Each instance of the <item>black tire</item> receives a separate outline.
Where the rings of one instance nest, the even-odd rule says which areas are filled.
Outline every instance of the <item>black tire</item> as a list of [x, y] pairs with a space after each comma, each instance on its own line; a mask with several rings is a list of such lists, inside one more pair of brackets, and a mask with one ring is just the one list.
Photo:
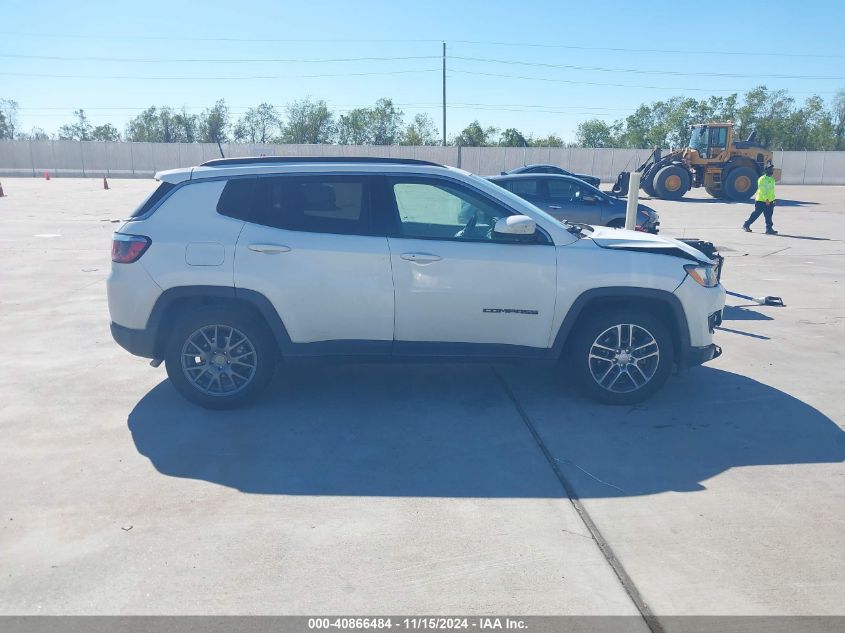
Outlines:
[[[192, 402], [208, 409], [229, 409], [243, 406], [251, 402], [264, 390], [274, 373], [278, 349], [265, 324], [258, 319], [236, 308], [219, 306], [200, 308], [185, 315], [170, 333], [165, 352], [165, 364], [168, 376], [179, 393]], [[185, 355], [186, 368], [183, 364], [183, 349], [192, 353]], [[187, 375], [196, 376], [192, 381]]]
[[657, 196], [656, 192], [654, 188], [653, 181], [654, 174], [650, 171], [646, 171], [646, 172], [642, 174], [640, 186], [643, 191], [649, 196], [653, 198]]
[[659, 198], [670, 200], [676, 200], [681, 199], [690, 188], [690, 173], [680, 165], [666, 165], [658, 171], [654, 178], [654, 189]]
[[[628, 405], [643, 401], [655, 393], [666, 381], [672, 370], [674, 362], [674, 348], [672, 336], [667, 326], [659, 317], [641, 310], [618, 307], [591, 314], [581, 320], [570, 336], [567, 348], [568, 364], [574, 378], [591, 398], [604, 403], [615, 405]], [[625, 362], [631, 355], [641, 360], [622, 366], [612, 358]], [[622, 327], [622, 346], [618, 345], [618, 326]], [[612, 352], [593, 346], [597, 344], [615, 350]], [[632, 325], [633, 339], [626, 327]], [[615, 349], [622, 349], [623, 355], [616, 354]], [[650, 340], [654, 341], [647, 346], [639, 348]]]
[[737, 201], [750, 199], [757, 192], [757, 181], [759, 177], [756, 171], [748, 167], [735, 167], [722, 177], [722, 184], [724, 193], [729, 199]]
[[707, 186], [705, 186], [705, 190], [711, 197], [719, 199], [724, 196], [723, 192], [719, 189], [715, 189]]

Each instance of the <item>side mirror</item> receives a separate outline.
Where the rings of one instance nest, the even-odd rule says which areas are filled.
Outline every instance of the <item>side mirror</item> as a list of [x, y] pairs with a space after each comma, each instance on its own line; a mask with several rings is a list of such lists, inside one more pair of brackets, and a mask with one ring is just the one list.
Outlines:
[[586, 195], [582, 196], [582, 199], [583, 203], [588, 204], [595, 204], [598, 202], [598, 198], [592, 195], [587, 194], [589, 195]]
[[536, 222], [528, 216], [522, 215], [514, 215], [498, 219], [494, 228], [494, 232], [498, 234], [523, 236], [526, 235], [533, 235], [536, 231]]

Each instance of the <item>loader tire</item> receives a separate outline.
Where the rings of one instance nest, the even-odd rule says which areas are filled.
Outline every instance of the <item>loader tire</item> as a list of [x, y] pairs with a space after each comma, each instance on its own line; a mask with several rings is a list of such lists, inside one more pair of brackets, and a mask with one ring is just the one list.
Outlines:
[[669, 165], [659, 170], [654, 179], [654, 188], [658, 196], [663, 199], [672, 200], [677, 200], [683, 197], [690, 187], [690, 177], [689, 172], [679, 165]]
[[748, 167], [737, 167], [728, 172], [728, 174], [722, 178], [723, 189], [726, 195], [729, 199], [737, 201], [750, 199], [756, 192], [758, 176], [754, 170]]
[[640, 186], [642, 190], [649, 196], [653, 198], [657, 196], [656, 192], [654, 188], [654, 174], [651, 172], [647, 172], [642, 175]]

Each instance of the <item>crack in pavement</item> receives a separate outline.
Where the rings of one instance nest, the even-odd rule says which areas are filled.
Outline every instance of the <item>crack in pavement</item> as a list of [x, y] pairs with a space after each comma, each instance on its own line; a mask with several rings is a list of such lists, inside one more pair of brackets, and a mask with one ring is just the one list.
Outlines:
[[505, 392], [566, 493], [572, 505], [605, 559], [616, 575], [625, 591], [636, 607], [648, 628], [654, 633], [665, 633], [665, 630], [642, 597], [634, 582], [621, 563], [582, 503], [577, 493], [558, 465], [559, 460], [553, 456], [540, 435], [531, 419], [515, 395], [509, 384], [495, 366], [490, 365], [491, 370], [502, 386]]

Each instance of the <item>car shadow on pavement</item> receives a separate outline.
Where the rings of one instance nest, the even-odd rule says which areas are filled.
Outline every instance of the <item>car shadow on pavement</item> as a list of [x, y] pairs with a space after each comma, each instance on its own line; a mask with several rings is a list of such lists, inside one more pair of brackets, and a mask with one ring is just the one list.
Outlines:
[[[161, 474], [211, 482], [249, 493], [295, 495], [533, 498], [566, 496], [493, 369], [487, 365], [349, 365], [287, 367], [272, 385], [274, 391], [249, 408], [236, 411], [206, 411], [184, 401], [166, 380], [147, 393], [129, 414], [128, 425], [137, 448]], [[551, 453], [571, 475], [579, 496], [618, 496], [701, 489], [701, 482], [730, 468], [761, 464], [794, 464], [842, 461], [845, 456], [845, 433], [821, 412], [783, 392], [743, 376], [710, 368], [697, 368], [673, 379], [652, 401], [633, 407], [608, 407], [588, 401], [563, 385], [556, 371], [506, 365], [500, 373], [543, 438], [548, 438]]]
[[[736, 204], [754, 206], [755, 199], [736, 200], [732, 200], [720, 198], [712, 198], [710, 197], [704, 198], [685, 197], [680, 200], [686, 203], [688, 202], [700, 204]], [[814, 206], [819, 204], [818, 202], [783, 199], [777, 198], [776, 207], [795, 207]]]
[[756, 310], [751, 310], [744, 306], [735, 306], [725, 305], [722, 314], [723, 321], [768, 321], [773, 320], [771, 317]]

